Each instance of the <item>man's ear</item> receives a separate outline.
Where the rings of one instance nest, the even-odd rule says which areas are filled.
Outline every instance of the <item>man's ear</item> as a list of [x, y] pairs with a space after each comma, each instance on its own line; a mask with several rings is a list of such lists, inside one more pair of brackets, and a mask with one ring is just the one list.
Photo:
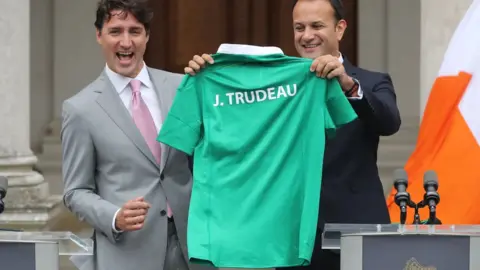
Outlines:
[[101, 37], [102, 33], [101, 30], [97, 29], [96, 30], [96, 37], [97, 43], [101, 44], [100, 45], [102, 44]]
[[337, 40], [340, 41], [341, 41], [344, 35], [345, 31], [347, 27], [347, 23], [346, 21], [342, 19], [343, 20], [339, 20], [336, 25], [336, 30]]

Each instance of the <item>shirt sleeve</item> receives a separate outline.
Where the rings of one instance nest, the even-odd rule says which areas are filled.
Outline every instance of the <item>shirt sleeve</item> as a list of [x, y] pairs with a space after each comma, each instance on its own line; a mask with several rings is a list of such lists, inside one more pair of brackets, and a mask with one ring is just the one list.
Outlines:
[[336, 129], [337, 129], [343, 125], [349, 123], [357, 118], [357, 114], [356, 114], [347, 98], [343, 92], [339, 83], [336, 79], [332, 79], [327, 81], [326, 97], [325, 116], [325, 126], [328, 139], [335, 136]]
[[157, 141], [179, 150], [189, 155], [192, 155], [202, 136], [202, 110], [201, 101], [202, 103], [201, 89], [198, 89], [197, 78], [187, 75], [183, 79], [177, 91], [173, 102], [169, 112], [165, 119], [158, 136]]

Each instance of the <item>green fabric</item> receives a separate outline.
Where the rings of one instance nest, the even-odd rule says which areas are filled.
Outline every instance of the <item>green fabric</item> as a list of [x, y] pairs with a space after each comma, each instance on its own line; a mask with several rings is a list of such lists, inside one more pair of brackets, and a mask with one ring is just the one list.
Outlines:
[[[336, 80], [319, 79], [309, 69], [312, 60], [285, 56], [281, 54], [256, 56], [225, 54], [214, 54], [215, 63], [194, 76], [186, 76], [180, 86], [158, 138], [160, 142], [190, 154], [194, 153], [194, 176], [188, 224], [188, 244], [190, 260], [196, 262], [202, 261], [221, 267], [260, 268], [305, 265], [310, 263], [316, 232], [326, 131], [333, 131], [338, 127], [355, 119], [356, 115]], [[215, 106], [218, 97], [222, 105]]]

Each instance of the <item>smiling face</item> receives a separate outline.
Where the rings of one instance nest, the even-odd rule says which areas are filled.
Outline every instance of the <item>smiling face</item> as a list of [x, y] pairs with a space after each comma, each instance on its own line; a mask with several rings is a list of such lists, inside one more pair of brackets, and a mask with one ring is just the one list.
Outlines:
[[339, 42], [342, 38], [347, 25], [345, 21], [336, 19], [334, 9], [328, 0], [299, 0], [293, 10], [294, 41], [297, 52], [303, 57], [313, 59], [323, 55], [330, 54], [337, 56], [339, 55]]
[[141, 23], [130, 13], [115, 10], [111, 12], [109, 20], [105, 21], [101, 30], [97, 30], [97, 41], [101, 46], [107, 62], [108, 67], [115, 72], [126, 77], [134, 77], [139, 73], [143, 66], [143, 58], [148, 40], [149, 36], [143, 24]]

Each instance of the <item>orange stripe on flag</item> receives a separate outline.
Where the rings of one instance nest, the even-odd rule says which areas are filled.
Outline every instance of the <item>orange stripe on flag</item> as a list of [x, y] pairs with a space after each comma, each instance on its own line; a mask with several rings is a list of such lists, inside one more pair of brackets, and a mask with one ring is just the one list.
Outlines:
[[454, 110], [457, 110], [459, 103], [471, 79], [471, 74], [461, 72], [456, 76], [448, 76], [438, 77], [434, 83], [425, 110], [424, 115], [417, 140], [417, 144], [415, 150], [410, 158], [414, 162], [407, 162], [406, 167], [413, 166], [412, 170], [424, 163], [429, 163], [428, 157], [432, 155], [432, 151], [436, 152], [443, 142], [448, 132]]
[[[420, 129], [416, 147], [405, 166], [409, 179], [409, 185], [407, 190], [410, 194], [413, 201], [418, 202], [422, 200], [425, 192], [423, 185], [423, 174], [428, 170], [435, 170], [439, 178], [439, 186], [440, 202], [437, 208], [437, 216], [445, 224], [469, 224], [480, 223], [480, 174], [478, 162], [480, 158], [480, 148], [459, 110], [459, 103], [471, 79], [472, 75], [461, 71], [457, 76], [445, 76], [437, 78], [433, 86], [425, 111]], [[399, 222], [400, 212], [398, 207], [394, 202], [395, 189], [393, 189], [387, 201], [392, 222]], [[414, 209], [408, 209], [407, 223], [411, 223], [413, 219]], [[428, 219], [428, 208], [424, 208], [420, 213], [422, 219]]]

